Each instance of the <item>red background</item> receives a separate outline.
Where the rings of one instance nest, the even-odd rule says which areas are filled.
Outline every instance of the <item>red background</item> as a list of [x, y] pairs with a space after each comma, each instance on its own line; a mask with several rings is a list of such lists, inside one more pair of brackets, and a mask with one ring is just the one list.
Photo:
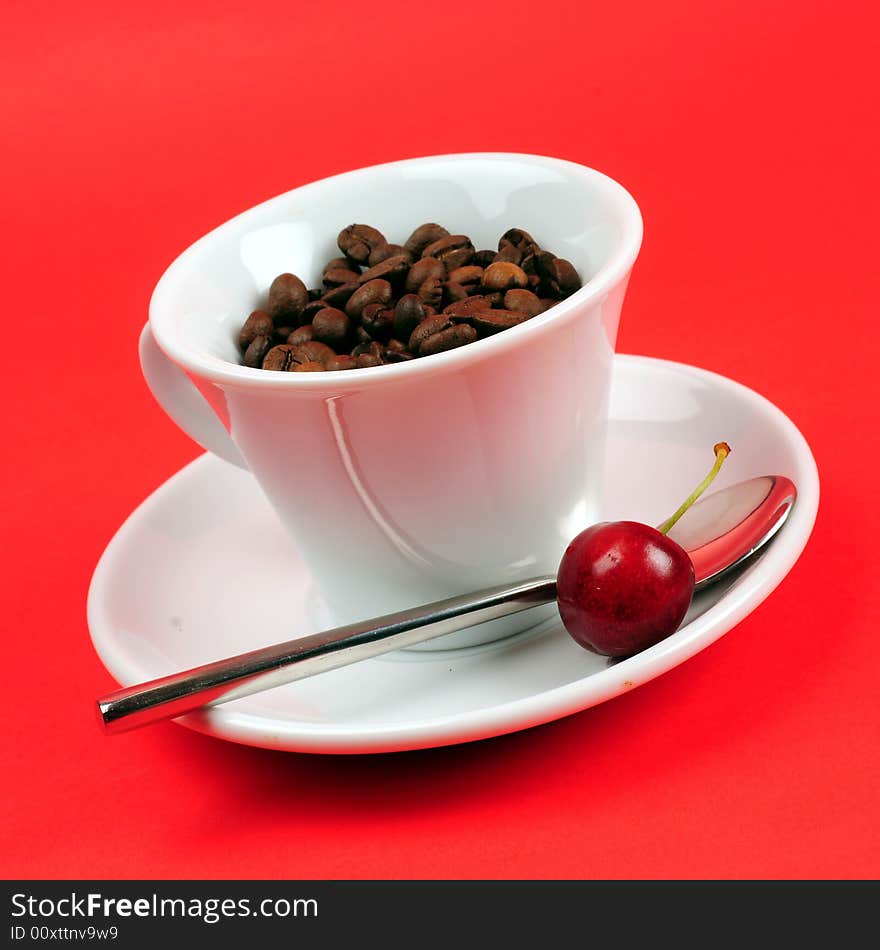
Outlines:
[[[1, 45], [5, 356], [2, 375], [8, 452], [3, 466], [4, 788], [1, 871], [4, 877], [612, 877], [877, 877], [880, 870], [876, 815], [880, 770], [876, 448], [869, 431], [877, 408], [878, 22], [874, 4], [742, 0], [541, 4], [263, 3], [257, 13], [240, 3], [69, 4], [67, 9], [6, 0]], [[622, 181], [640, 202], [647, 231], [624, 311], [619, 350], [680, 360], [722, 372], [764, 393], [796, 421], [816, 453], [824, 492], [815, 533], [799, 563], [773, 596], [735, 630], [692, 660], [628, 695], [536, 730], [461, 747], [354, 759], [272, 753], [209, 739], [169, 724], [110, 740], [98, 735], [91, 702], [114, 685], [90, 646], [84, 613], [88, 581], [104, 546], [133, 507], [199, 451], [157, 408], [140, 376], [135, 347], [152, 287], [168, 263], [197, 236], [251, 204], [313, 179], [363, 165], [422, 154], [484, 149], [538, 152], [588, 163]]]

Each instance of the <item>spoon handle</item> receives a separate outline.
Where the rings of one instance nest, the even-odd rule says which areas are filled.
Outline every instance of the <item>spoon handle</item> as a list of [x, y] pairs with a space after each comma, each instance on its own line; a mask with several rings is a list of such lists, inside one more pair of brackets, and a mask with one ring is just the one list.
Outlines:
[[222, 703], [424, 641], [556, 600], [556, 577], [544, 576], [514, 585], [500, 586], [336, 628], [245, 653], [111, 693], [97, 700], [98, 717], [106, 734], [112, 735], [190, 713], [199, 708]]

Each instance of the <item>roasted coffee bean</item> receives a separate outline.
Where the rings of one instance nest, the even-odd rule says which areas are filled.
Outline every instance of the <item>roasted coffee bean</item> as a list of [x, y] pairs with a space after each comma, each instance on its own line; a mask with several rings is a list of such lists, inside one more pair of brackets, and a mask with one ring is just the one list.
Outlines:
[[401, 297], [396, 304], [394, 312], [394, 332], [396, 337], [404, 340], [408, 340], [414, 329], [427, 315], [420, 297], [414, 293], [410, 293]]
[[262, 367], [265, 356], [272, 347], [271, 335], [261, 335], [254, 338], [248, 346], [243, 357], [243, 364], [248, 367], [253, 368], [258, 368]]
[[288, 342], [288, 339], [291, 334], [296, 328], [294, 327], [289, 327], [283, 326], [281, 327], [276, 327], [272, 335], [273, 344], [279, 344]]
[[302, 281], [295, 275], [285, 272], [274, 279], [269, 289], [267, 310], [273, 321], [275, 326], [290, 325], [296, 326], [301, 323], [300, 317], [304, 308], [309, 302], [308, 291]]
[[523, 259], [523, 251], [509, 242], [501, 242], [499, 250], [494, 256], [493, 263], [511, 263], [519, 265]]
[[341, 251], [349, 258], [359, 264], [366, 264], [374, 248], [387, 244], [385, 237], [376, 229], [367, 225], [359, 224], [352, 224], [341, 231], [337, 239], [337, 243]]
[[334, 349], [327, 345], [316, 340], [312, 340], [294, 347], [291, 357], [292, 362], [299, 363], [316, 362], [323, 363], [337, 355]]
[[[369, 332], [361, 325], [357, 325], [355, 329], [354, 336], [356, 343], [359, 344], [363, 343], [368, 344], [373, 341], [373, 339]], [[379, 304], [377, 305], [367, 305], [370, 306], [374, 306], [383, 307]]]
[[491, 291], [482, 287], [478, 289], [491, 308], [503, 308], [503, 303], [504, 291]]
[[280, 371], [288, 371], [291, 365], [295, 365], [293, 358], [293, 352], [297, 347], [287, 344], [281, 344], [273, 347], [267, 352], [263, 360], [262, 367], [265, 370]]
[[302, 364], [295, 364], [292, 368], [291, 372], [325, 372], [325, 365], [316, 361], [310, 361]]
[[404, 255], [410, 264], [413, 259], [409, 251], [402, 246], [397, 244], [385, 244], [377, 246], [373, 249], [368, 260], [368, 266], [373, 267], [391, 257]]
[[400, 254], [388, 258], [370, 268], [360, 276], [359, 281], [362, 285], [372, 280], [381, 279], [396, 282], [403, 279], [408, 273], [410, 266], [410, 259], [408, 254]]
[[443, 313], [451, 316], [460, 317], [466, 317], [481, 311], [490, 309], [491, 305], [485, 296], [481, 295], [473, 295], [444, 307]]
[[447, 280], [443, 286], [443, 296], [441, 303], [446, 305], [466, 299], [469, 295], [469, 291], [460, 285]]
[[581, 281], [573, 265], [567, 260], [559, 258], [547, 251], [542, 251], [535, 255], [536, 270], [542, 281], [541, 286], [550, 293], [546, 295], [561, 298], [569, 296], [581, 287]]
[[406, 345], [397, 338], [392, 338], [386, 343], [385, 348], [386, 352], [402, 352], [407, 350]]
[[323, 296], [325, 289], [323, 288], [312, 288], [308, 290], [308, 296], [310, 302], [319, 300]]
[[415, 355], [406, 350], [386, 350], [383, 359], [384, 362], [389, 363], [397, 363], [411, 360], [416, 358]]
[[470, 321], [481, 336], [487, 336], [518, 325], [530, 319], [527, 315], [504, 310], [493, 309], [475, 314]]
[[419, 348], [419, 356], [426, 356], [456, 348], [475, 341], [478, 336], [477, 331], [472, 326], [465, 324], [457, 324], [445, 330], [432, 335], [423, 341]]
[[265, 311], [257, 309], [250, 314], [241, 328], [238, 339], [239, 346], [242, 351], [247, 350], [253, 340], [260, 336], [271, 337], [274, 327], [272, 319]]
[[433, 257], [443, 262], [448, 272], [470, 263], [474, 253], [474, 248], [472, 243], [466, 235], [449, 235], [428, 245], [422, 252], [422, 257]]
[[417, 293], [423, 284], [430, 279], [446, 280], [446, 268], [441, 262], [433, 258], [422, 258], [414, 263], [408, 271], [405, 283], [405, 289], [407, 293]]
[[360, 319], [361, 313], [364, 307], [372, 303], [380, 303], [386, 306], [390, 304], [392, 299], [392, 287], [388, 281], [381, 279], [376, 279], [363, 284], [349, 299], [345, 307], [346, 313], [353, 319]]
[[369, 343], [359, 344], [351, 350], [351, 356], [358, 357], [366, 354], [375, 356], [377, 358], [381, 358], [384, 352], [384, 347], [376, 341], [372, 341]]
[[444, 289], [444, 281], [440, 278], [429, 278], [419, 287], [418, 294], [424, 305], [439, 308], [442, 304]]
[[481, 283], [483, 275], [483, 268], [475, 265], [467, 265], [462, 267], [457, 268], [449, 273], [448, 278], [448, 282], [457, 284], [467, 290], [472, 294], [477, 286]]
[[364, 307], [361, 316], [361, 325], [370, 335], [374, 339], [383, 342], [389, 340], [394, 331], [394, 308], [386, 307], [382, 304], [371, 304]]
[[521, 313], [531, 317], [544, 312], [545, 306], [537, 296], [529, 290], [516, 288], [506, 291], [503, 300], [504, 309], [517, 313]]
[[292, 345], [297, 346], [314, 340], [314, 330], [310, 323], [292, 331], [287, 337], [286, 342]]
[[496, 252], [492, 250], [480, 250], [475, 253], [472, 262], [473, 265], [485, 268], [489, 266], [489, 264], [493, 263], [496, 257]]
[[421, 344], [428, 338], [451, 327], [453, 322], [445, 315], [438, 315], [436, 316], [427, 318], [420, 323], [413, 331], [408, 342], [408, 347], [411, 352], [416, 353], [420, 353]]
[[499, 240], [499, 252], [504, 244], [510, 244], [519, 249], [523, 254], [536, 252], [540, 249], [538, 244], [530, 234], [522, 229], [516, 228], [511, 228], [503, 234]]
[[569, 296], [581, 288], [582, 283], [578, 274], [574, 267], [568, 260], [556, 257], [555, 262], [555, 282], [559, 289], [561, 296], [565, 297]]
[[333, 260], [327, 265], [322, 273], [322, 282], [326, 288], [332, 288], [340, 286], [347, 283], [355, 283], [359, 282], [361, 274], [359, 269], [355, 270], [349, 267], [346, 262], [342, 264], [336, 263], [345, 259], [338, 258]]
[[508, 262], [495, 262], [484, 271], [482, 279], [482, 286], [493, 291], [505, 291], [515, 287], [522, 288], [528, 286], [528, 278], [522, 269], [515, 264]]
[[418, 260], [427, 246], [449, 235], [448, 230], [436, 223], [427, 223], [416, 228], [405, 242], [404, 247], [411, 255], [414, 261]]
[[346, 313], [336, 308], [325, 308], [315, 315], [312, 324], [314, 339], [338, 350], [345, 349], [353, 329], [351, 320]]
[[310, 324], [316, 314], [330, 305], [324, 297], [316, 301], [310, 301], [308, 305], [304, 308], [301, 318], [303, 325]]
[[359, 286], [358, 282], [350, 282], [328, 290], [320, 302], [325, 306], [336, 307], [344, 307], [353, 294], [358, 290]]
[[346, 354], [341, 354], [327, 360], [324, 366], [327, 371], [338, 371], [356, 369], [358, 365], [356, 358]]
[[378, 366], [382, 364], [382, 360], [380, 356], [377, 356], [371, 353], [364, 353], [357, 356], [356, 360], [357, 368], [368, 368]]

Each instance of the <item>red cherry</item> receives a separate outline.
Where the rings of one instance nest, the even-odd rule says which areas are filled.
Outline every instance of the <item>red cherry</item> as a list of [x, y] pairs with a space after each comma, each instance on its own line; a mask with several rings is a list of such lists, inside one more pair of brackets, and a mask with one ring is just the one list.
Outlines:
[[621, 521], [596, 524], [582, 532], [569, 545], [562, 559], [557, 576], [557, 594], [559, 610], [567, 631], [581, 646], [607, 656], [628, 656], [655, 644], [678, 629], [691, 602], [695, 581], [693, 565], [686, 551], [655, 528], [637, 522]]
[[692, 599], [695, 581], [693, 565], [687, 551], [665, 535], [712, 481], [730, 450], [728, 443], [718, 443], [714, 448], [716, 459], [711, 472], [675, 513], [659, 529], [633, 521], [606, 522], [594, 525], [581, 532], [568, 546], [557, 573], [557, 602], [565, 628], [580, 645], [595, 652], [614, 657], [629, 656], [653, 645], [676, 631], [684, 618]]

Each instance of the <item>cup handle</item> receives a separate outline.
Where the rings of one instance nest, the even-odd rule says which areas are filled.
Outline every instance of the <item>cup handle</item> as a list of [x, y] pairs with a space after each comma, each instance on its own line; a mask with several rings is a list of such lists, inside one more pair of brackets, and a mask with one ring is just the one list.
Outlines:
[[237, 467], [247, 470], [247, 466], [227, 431], [205, 399], [185, 373], [165, 355], [156, 342], [148, 322], [142, 331], [139, 342], [139, 353], [142, 370], [149, 388], [160, 405], [178, 426], [202, 447]]

